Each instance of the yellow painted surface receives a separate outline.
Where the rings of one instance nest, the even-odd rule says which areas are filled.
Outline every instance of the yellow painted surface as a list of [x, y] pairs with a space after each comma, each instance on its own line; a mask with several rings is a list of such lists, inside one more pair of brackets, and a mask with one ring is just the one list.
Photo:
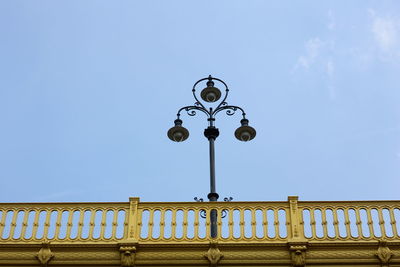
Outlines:
[[[129, 202], [113, 203], [0, 203], [0, 266], [65, 266], [69, 265], [82, 266], [151, 266], [155, 265], [170, 266], [365, 266], [400, 266], [400, 201], [355, 201], [319, 202], [299, 201], [297, 197], [289, 197], [288, 201], [280, 202], [140, 202], [139, 198], [130, 198]], [[210, 222], [208, 215], [214, 208], [218, 213], [218, 237], [210, 240]]]

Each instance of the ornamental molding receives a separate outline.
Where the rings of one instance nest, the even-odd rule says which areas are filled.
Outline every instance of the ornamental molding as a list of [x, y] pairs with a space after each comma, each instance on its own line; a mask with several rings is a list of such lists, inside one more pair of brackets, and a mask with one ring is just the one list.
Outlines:
[[387, 245], [387, 242], [384, 240], [379, 240], [378, 242], [378, 246], [377, 253], [375, 253], [375, 257], [376, 255], [380, 261], [382, 267], [389, 267], [389, 263], [394, 254]]
[[137, 243], [121, 243], [119, 248], [121, 259], [121, 266], [124, 267], [134, 267], [135, 265], [136, 253], [137, 247]]
[[306, 258], [307, 242], [290, 242], [289, 244], [288, 242], [291, 259], [291, 263], [293, 267], [304, 267], [306, 264]]
[[50, 246], [50, 242], [46, 241], [44, 241], [41, 248], [37, 254], [36, 257], [42, 266], [47, 267], [50, 260], [54, 257], [54, 253], [51, 251]]
[[203, 256], [206, 258], [207, 258], [210, 264], [210, 267], [216, 267], [218, 263], [224, 256], [221, 252], [218, 247], [218, 241], [212, 240], [211, 242], [210, 240], [210, 245], [209, 249], [205, 255]]

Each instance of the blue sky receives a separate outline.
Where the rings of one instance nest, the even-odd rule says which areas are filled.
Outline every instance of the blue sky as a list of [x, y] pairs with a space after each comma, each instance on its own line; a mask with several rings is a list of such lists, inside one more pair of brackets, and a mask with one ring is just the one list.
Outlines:
[[196, 117], [183, 116], [184, 126], [190, 130], [190, 138], [184, 143], [172, 143], [165, 134], [172, 125], [178, 108], [195, 103], [190, 93], [193, 83], [210, 74], [227, 82], [230, 88], [229, 104], [242, 106], [246, 111], [251, 124], [257, 131], [257, 138], [245, 144], [236, 140], [233, 134], [239, 124], [240, 116], [220, 116], [215, 123], [221, 133], [216, 142], [216, 158], [217, 190], [221, 198], [231, 196], [236, 200], [285, 200], [288, 195], [299, 195], [301, 200], [357, 200], [398, 199], [400, 167], [400, 2], [394, 1], [105, 1], [1, 1], [0, 6], [0, 202], [109, 201], [127, 201], [129, 196], [139, 196], [142, 201], [191, 201], [196, 196], [205, 198], [209, 190], [208, 143], [202, 134], [207, 122], [200, 114]]

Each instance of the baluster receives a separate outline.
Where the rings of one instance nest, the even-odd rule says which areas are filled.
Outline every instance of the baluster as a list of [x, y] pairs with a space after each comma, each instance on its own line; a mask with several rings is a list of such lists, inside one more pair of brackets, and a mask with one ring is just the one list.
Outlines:
[[240, 224], [239, 222], [240, 228], [240, 233], [241, 231], [240, 236], [241, 238], [245, 238], [245, 224], [244, 215], [245, 209], [243, 208], [241, 209], [240, 210]]
[[382, 212], [383, 212], [383, 208], [376, 208], [378, 213], [379, 221], [379, 223], [381, 231], [382, 238], [387, 237], [388, 237], [386, 232], [385, 225], [385, 220], [384, 220]]
[[346, 233], [346, 238], [350, 238], [352, 237], [351, 233], [350, 222], [349, 213], [349, 209], [347, 208], [343, 208], [345, 221]]
[[36, 234], [38, 229], [38, 225], [40, 210], [35, 210], [35, 214], [32, 230], [32, 239], [37, 239], [37, 238]]
[[328, 236], [328, 230], [327, 221], [326, 208], [320, 208], [321, 214], [321, 221], [323, 233], [323, 238], [327, 238]]
[[194, 240], [199, 240], [199, 215], [200, 211], [199, 209], [195, 209], [194, 212], [195, 212], [194, 225]]
[[61, 223], [63, 211], [62, 209], [58, 209], [57, 212], [57, 216], [55, 229], [55, 233], [54, 237], [55, 239], [59, 239], [59, 237], [61, 225], [62, 221]]
[[399, 234], [397, 230], [396, 224], [396, 220], [394, 214], [394, 210], [393, 208], [389, 208], [390, 219], [390, 223], [392, 228], [393, 236], [394, 238], [398, 237]]
[[356, 223], [358, 232], [358, 236], [360, 239], [364, 237], [362, 230], [362, 223], [360, 213], [360, 208], [354, 208], [354, 209], [356, 216]]
[[314, 212], [315, 214], [315, 209], [313, 208], [309, 208], [310, 217], [310, 221], [311, 233], [312, 231], [311, 236], [311, 238], [317, 238], [316, 231], [316, 222]]
[[[20, 238], [22, 239], [26, 239], [25, 236], [26, 230], [28, 225], [27, 225], [29, 214], [29, 210], [25, 210], [23, 211], [24, 213], [24, 217], [22, 222], [21, 233]], [[1, 234], [0, 236], [1, 238]]]
[[153, 234], [154, 218], [154, 214], [155, 210], [151, 209], [149, 209], [149, 213], [148, 230], [148, 238], [151, 239], [153, 238]]
[[166, 239], [165, 238], [165, 210], [163, 209], [161, 209], [160, 218], [160, 237], [158, 237], [162, 240]]
[[251, 238], [257, 238], [256, 231], [256, 225], [257, 221], [256, 220], [256, 208], [252, 208], [251, 211], [251, 221], [252, 231]]
[[49, 209], [44, 212], [46, 212], [46, 216], [44, 224], [43, 234], [43, 238], [46, 239], [48, 239], [48, 232], [50, 224], [50, 220], [51, 210]]
[[230, 240], [231, 238], [231, 241], [234, 237], [233, 232], [234, 234], [234, 227], [233, 229], [234, 223], [233, 217], [234, 209], [233, 209], [229, 211], [228, 224], [229, 230], [229, 234], [228, 235]]
[[188, 222], [188, 209], [183, 209], [183, 211], [182, 209], [183, 213], [182, 230], [182, 239], [186, 239], [187, 238]]
[[[122, 239], [127, 239], [129, 236], [129, 223], [130, 215], [129, 217], [130, 211], [130, 209], [127, 210], [126, 209], [124, 214], [125, 216], [123, 231], [123, 234]], [[137, 228], [140, 232], [140, 221], [139, 219], [136, 223]], [[136, 210], [137, 214], [136, 216], [138, 219], [139, 214], [139, 210]], [[138, 234], [139, 236], [139, 233], [138, 231]]]
[[210, 236], [210, 218], [211, 214], [210, 213], [210, 209], [208, 208], [209, 209], [205, 209], [206, 213], [205, 216], [206, 214], [206, 238], [209, 238]]
[[74, 210], [73, 209], [69, 209], [71, 210], [68, 210], [68, 217], [66, 233], [66, 239], [71, 239], [71, 235], [72, 223]]
[[[140, 240], [140, 236], [142, 231], [142, 227], [144, 227], [143, 222], [143, 209], [138, 207], [137, 210], [137, 226], [135, 226], [137, 230], [137, 234], [135, 234], [138, 240], [139, 238]], [[128, 224], [128, 229], [129, 229], [129, 222]], [[129, 230], [130, 231], [132, 232], [132, 230]], [[135, 215], [132, 216], [135, 217]]]
[[224, 208], [218, 208], [216, 209], [217, 213], [217, 237], [220, 238], [222, 237], [222, 217]]
[[3, 233], [5, 226], [5, 221], [7, 213], [7, 211], [5, 210], [0, 210], [2, 211], [0, 225], [0, 239], [3, 239]]
[[171, 210], [172, 212], [171, 230], [171, 238], [174, 239], [176, 238], [176, 211], [177, 213], [176, 209], [173, 209]]
[[6, 239], [13, 239], [14, 233], [16, 227], [16, 223], [18, 212], [18, 210], [13, 210], [12, 209], [13, 213], [12, 219], [10, 225], [9, 237]]
[[115, 209], [113, 212], [112, 230], [111, 239], [117, 239], [116, 232], [116, 231], [118, 224], [118, 216], [119, 210]]
[[83, 226], [84, 222], [84, 219], [85, 209], [81, 209], [80, 211], [79, 209], [80, 214], [79, 217], [78, 228], [77, 235], [77, 239], [81, 239], [82, 237], [82, 232], [84, 225]]
[[371, 208], [366, 208], [366, 211], [368, 220], [367, 224], [368, 224], [370, 234], [370, 238], [377, 237], [375, 232], [374, 230], [372, 216], [371, 214], [372, 212]]
[[275, 238], [278, 238], [279, 240], [280, 236], [279, 225], [280, 225], [278, 212], [280, 210], [278, 209], [273, 209], [274, 213], [274, 224], [275, 234]]
[[89, 226], [90, 225], [89, 229], [89, 233], [88, 238], [90, 239], [94, 239], [94, 232], [93, 234], [95, 225], [95, 219], [97, 211], [96, 209], [90, 209], [91, 213], [90, 220]]
[[334, 230], [334, 234], [333, 238], [340, 238], [339, 224], [338, 215], [338, 209], [335, 208], [334, 210], [332, 207], [333, 220]]
[[105, 236], [106, 221], [107, 215], [106, 217], [107, 213], [107, 211], [108, 210], [104, 209], [102, 211], [102, 217], [100, 227], [101, 225], [100, 237], [98, 238], [103, 239]]
[[268, 224], [267, 213], [268, 209], [264, 209], [266, 210], [263, 210], [263, 231], [264, 229], [263, 233], [263, 237], [265, 238], [269, 238], [268, 233]]

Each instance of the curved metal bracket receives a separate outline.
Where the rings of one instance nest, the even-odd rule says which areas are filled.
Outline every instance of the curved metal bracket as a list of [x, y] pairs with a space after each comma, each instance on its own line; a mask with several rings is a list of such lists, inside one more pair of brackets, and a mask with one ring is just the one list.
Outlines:
[[[213, 122], [215, 121], [215, 117], [218, 113], [222, 111], [226, 111], [226, 115], [231, 116], [235, 114], [237, 110], [240, 110], [244, 120], [246, 115], [245, 111], [239, 106], [229, 105], [226, 101], [229, 93], [229, 89], [227, 85], [223, 80], [213, 77], [210, 74], [209, 77], [198, 80], [193, 86], [192, 91], [195, 101], [194, 105], [188, 106], [183, 107], [178, 110], [177, 114], [177, 118], [180, 119], [181, 113], [184, 109], [189, 116], [194, 116], [197, 114], [196, 111], [200, 111], [207, 115], [207, 119], [209, 122], [209, 126], [213, 126]], [[207, 108], [197, 96], [196, 93], [196, 86], [201, 82], [207, 80], [211, 81], [214, 80], [219, 82], [224, 85], [225, 89], [225, 95], [216, 107], [216, 108], [211, 107]]]
[[[227, 85], [223, 80], [213, 77], [210, 74], [207, 78], [203, 78], [199, 80], [193, 85], [192, 92], [194, 97], [196, 101], [195, 105], [198, 105], [207, 110], [207, 109], [203, 103], [197, 97], [195, 91], [196, 93], [196, 86], [201, 82], [207, 80], [211, 81], [214, 80], [219, 82], [223, 84], [225, 88], [225, 94], [223, 98], [219, 103], [215, 109], [217, 109], [223, 105], [224, 105], [228, 104], [224, 101], [227, 99], [229, 93], [229, 89]], [[212, 109], [213, 108], [210, 108], [210, 112]]]
[[244, 120], [245, 118], [246, 113], [245, 112], [241, 107], [237, 106], [230, 105], [226, 105], [218, 108], [212, 113], [212, 117], [213, 115], [214, 117], [220, 112], [224, 110], [226, 110], [226, 114], [229, 116], [230, 116], [234, 115], [237, 110], [239, 110], [243, 113], [242, 114]]
[[177, 118], [180, 119], [181, 113], [184, 109], [186, 111], [189, 116], [195, 116], [196, 114], [196, 110], [200, 111], [206, 114], [208, 119], [211, 116], [209, 112], [205, 109], [203, 107], [195, 106], [187, 106], [180, 108], [177, 113]]

